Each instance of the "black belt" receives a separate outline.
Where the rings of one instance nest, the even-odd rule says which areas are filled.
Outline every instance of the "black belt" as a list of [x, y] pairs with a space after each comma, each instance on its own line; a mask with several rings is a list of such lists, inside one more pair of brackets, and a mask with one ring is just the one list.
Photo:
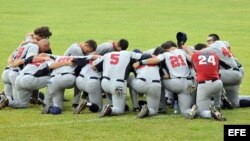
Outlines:
[[233, 70], [237, 71], [241, 71], [237, 68], [233, 68]]
[[[97, 79], [98, 80], [100, 78], [96, 77], [92, 76], [92, 77], [89, 78], [92, 79]], [[84, 75], [80, 74], [78, 75], [81, 76], [82, 78], [86, 77]]]
[[[115, 81], [122, 82], [124, 83], [125, 81], [122, 79], [118, 79]], [[105, 76], [101, 77], [104, 78], [108, 80], [110, 80], [110, 78]]]
[[178, 79], [186, 78], [188, 80], [193, 80], [195, 78], [193, 77], [175, 77]]
[[[72, 74], [70, 73], [61, 73], [61, 75]], [[54, 75], [50, 76], [51, 78], [56, 76]], [[73, 73], [72, 75], [74, 75]]]
[[[160, 80], [152, 80], [152, 82], [159, 83], [160, 83]], [[144, 78], [137, 78], [145, 82], [147, 80]]]
[[33, 76], [33, 74], [29, 73], [24, 73], [24, 75], [29, 75]]
[[5, 67], [5, 70], [10, 69], [10, 67]]
[[197, 83], [200, 84], [206, 83], [206, 81], [212, 81], [213, 82], [219, 80], [217, 79], [213, 79], [211, 80], [201, 81]]
[[15, 69], [11, 71], [19, 72], [20, 71]]

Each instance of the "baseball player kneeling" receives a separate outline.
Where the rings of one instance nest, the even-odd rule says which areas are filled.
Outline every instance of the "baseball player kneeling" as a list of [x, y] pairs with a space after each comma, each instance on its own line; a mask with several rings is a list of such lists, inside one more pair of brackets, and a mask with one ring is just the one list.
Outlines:
[[[145, 93], [147, 96], [147, 104], [143, 105], [141, 110], [138, 114], [137, 117], [140, 118], [144, 118], [144, 117], [156, 115], [158, 112], [159, 105], [161, 93], [161, 85], [160, 80], [159, 67], [156, 65], [143, 65], [141, 64], [143, 63], [138, 63], [142, 65], [139, 66], [140, 67], [134, 66], [137, 67], [136, 72], [136, 78], [131, 79], [129, 83], [130, 83], [132, 88], [139, 93]], [[139, 62], [141, 62], [141, 60], [151, 58], [152, 56], [148, 54], [143, 54]]]

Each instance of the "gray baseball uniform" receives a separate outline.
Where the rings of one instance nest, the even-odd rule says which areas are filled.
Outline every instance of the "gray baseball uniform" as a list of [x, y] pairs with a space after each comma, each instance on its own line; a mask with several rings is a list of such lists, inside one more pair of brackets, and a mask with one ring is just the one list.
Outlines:
[[103, 43], [99, 45], [98, 46], [96, 50], [96, 51], [99, 55], [103, 55], [107, 53], [115, 51], [114, 50], [114, 42], [107, 42]]
[[223, 83], [223, 85], [226, 91], [226, 94], [229, 99], [233, 105], [235, 107], [239, 107], [239, 88], [242, 78], [242, 73], [240, 72], [234, 57], [230, 51], [226, 46], [223, 41], [216, 41], [209, 47], [204, 50], [205, 51], [209, 52], [213, 52], [217, 54], [219, 56], [221, 67], [219, 72], [221, 76], [221, 79]]
[[175, 49], [175, 50], [167, 52], [163, 54], [158, 55], [157, 57], [160, 61], [164, 61], [168, 69], [170, 77], [170, 79], [168, 79], [164, 80], [164, 85], [167, 90], [173, 93], [176, 93], [178, 97], [179, 105], [182, 114], [186, 116], [188, 115], [189, 111], [189, 110], [194, 103], [194, 95], [191, 95], [189, 91], [188, 90], [188, 86], [192, 85], [193, 83], [191, 79], [189, 79], [190, 73], [190, 69], [187, 63], [187, 59], [190, 60], [190, 58], [183, 50], [179, 49]]
[[[101, 58], [96, 60], [93, 64], [97, 67], [100, 72], [101, 68], [103, 69], [103, 78], [101, 84], [101, 85], [103, 89], [106, 93], [111, 93], [112, 95], [112, 105], [113, 105], [111, 114], [117, 115], [122, 114], [124, 113], [125, 103], [126, 92], [127, 86], [127, 82], [126, 80], [128, 77], [131, 66], [131, 61], [136, 61], [134, 60], [140, 59], [141, 55], [140, 53], [136, 53], [127, 51], [122, 51], [118, 52], [113, 52], [106, 54]], [[122, 89], [122, 91], [118, 93], [116, 89]]]
[[92, 62], [90, 61], [87, 65], [82, 68], [80, 74], [76, 79], [76, 85], [79, 90], [84, 91], [88, 93], [89, 101], [91, 103], [97, 104], [99, 108], [99, 112], [102, 108], [102, 104], [103, 104], [102, 100], [101, 87], [100, 79], [101, 81], [101, 75], [95, 70], [93, 70], [92, 66]]
[[37, 90], [45, 87], [46, 85], [46, 83], [49, 78], [49, 72], [50, 74], [49, 65], [54, 61], [42, 61], [44, 62], [39, 62], [27, 64], [20, 73], [21, 74], [17, 76], [15, 84], [16, 88], [17, 96], [17, 98], [15, 98], [7, 97], [9, 101], [9, 106], [16, 108], [27, 108], [29, 105], [30, 98], [32, 94], [33, 90]]
[[[15, 59], [26, 59], [32, 56], [38, 55], [39, 51], [39, 49], [38, 45], [37, 45], [33, 43], [29, 43], [27, 44], [19, 47], [18, 50], [14, 56], [15, 56]], [[18, 97], [17, 96], [15, 90], [16, 90], [15, 87], [15, 82], [16, 78], [19, 74], [19, 72], [22, 68], [23, 66], [20, 67], [10, 68], [10, 70], [8, 74], [9, 74], [9, 79], [12, 87], [12, 91], [14, 99]], [[5, 94], [11, 96], [11, 92], [9, 95], [8, 91], [6, 91]]]
[[214, 97], [214, 106], [216, 107], [220, 107], [221, 92], [223, 88], [223, 85], [221, 80], [219, 80], [219, 57], [215, 53], [211, 53], [200, 51], [201, 52], [197, 52], [192, 55], [192, 62], [194, 66], [197, 73], [197, 80], [198, 84], [197, 91], [197, 96], [196, 103], [198, 107], [198, 115], [199, 115], [204, 118], [212, 118], [210, 108], [209, 108], [211, 104], [211, 97]]
[[[69, 48], [68, 48], [64, 54], [64, 56], [84, 56], [84, 54], [79, 44], [77, 43], [72, 44]], [[79, 102], [81, 95], [81, 91], [75, 86], [74, 90], [73, 103], [74, 104], [79, 104]]]
[[[13, 98], [13, 90], [12, 85], [9, 78], [9, 72], [11, 71], [9, 66], [6, 66], [6, 67], [3, 72], [2, 75], [2, 79], [4, 86], [4, 91], [7, 97], [8, 96], [12, 96]], [[18, 50], [15, 50], [11, 55], [10, 57], [13, 59], [15, 58], [15, 55]]]
[[77, 43], [72, 44], [69, 48], [68, 48], [64, 54], [64, 56], [84, 56], [84, 54], [79, 44]]
[[[157, 114], [159, 106], [161, 93], [161, 85], [160, 80], [159, 67], [155, 65], [143, 65], [136, 69], [137, 76], [135, 77], [137, 78], [130, 79], [128, 83], [130, 83], [132, 88], [139, 93], [143, 93], [147, 94], [147, 104], [149, 111], [149, 116], [151, 116]], [[155, 75], [152, 75], [153, 74]]]
[[[57, 68], [53, 70], [48, 81], [47, 82], [47, 94], [45, 97], [44, 101], [45, 105], [49, 107], [52, 106], [59, 107], [61, 110], [63, 106], [63, 102], [64, 94], [65, 89], [71, 88], [75, 86], [75, 82], [76, 76], [74, 75], [76, 66], [70, 66], [66, 65]], [[57, 56], [55, 60], [55, 64], [57, 62], [65, 62], [70, 60], [74, 57], [64, 56]]]

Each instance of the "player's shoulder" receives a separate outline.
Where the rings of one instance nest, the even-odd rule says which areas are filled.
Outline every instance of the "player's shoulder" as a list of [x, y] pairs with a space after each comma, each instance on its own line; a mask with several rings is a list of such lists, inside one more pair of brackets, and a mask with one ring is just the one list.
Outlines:
[[30, 43], [32, 42], [28, 43], [25, 45], [23, 46], [34, 47], [38, 47], [38, 45], [34, 43]]
[[71, 44], [69, 48], [79, 48], [79, 44], [78, 43], [75, 43]]
[[108, 42], [104, 42], [98, 45], [97, 48], [106, 47], [112, 47], [113, 43], [114, 42], [110, 41]]

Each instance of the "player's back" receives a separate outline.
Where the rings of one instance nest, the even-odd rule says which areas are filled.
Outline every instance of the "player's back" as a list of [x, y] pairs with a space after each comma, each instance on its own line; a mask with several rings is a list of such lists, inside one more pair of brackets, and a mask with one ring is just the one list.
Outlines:
[[118, 52], [113, 52], [109, 53], [104, 56], [103, 69], [103, 76], [109, 77], [112, 79], [123, 79], [123, 80], [127, 78], [132, 66], [131, 61], [134, 60], [139, 59], [141, 56], [141, 54], [127, 51], [122, 51]]
[[217, 54], [213, 53], [206, 52], [200, 51], [201, 52], [197, 52], [192, 55], [192, 62], [194, 66], [196, 71], [197, 79], [198, 82], [203, 81], [210, 80], [219, 79], [219, 58]]
[[[73, 66], [65, 65], [66, 66], [62, 66], [57, 68], [52, 71], [51, 75], [66, 73], [69, 73], [74, 74], [75, 72], [75, 68], [77, 67]], [[72, 57], [68, 56], [57, 56], [55, 60], [55, 62], [65, 62], [70, 60], [74, 57], [70, 56]]]
[[54, 62], [55, 61], [51, 60], [49, 61], [43, 61], [30, 63], [25, 66], [20, 73], [21, 74], [26, 74], [26, 73], [30, 74], [34, 74], [40, 70], [45, 70], [46, 68], [49, 72], [48, 68], [48, 64], [50, 64]]
[[152, 82], [152, 80], [160, 80], [159, 67], [158, 65], [143, 65], [139, 66], [136, 70], [137, 78], [143, 78], [147, 80], [145, 81]]
[[85, 65], [81, 70], [80, 74], [84, 75], [93, 76], [98, 76], [99, 78], [100, 75], [97, 71], [92, 68], [92, 62], [93, 61], [89, 60], [88, 64]]
[[24, 59], [29, 57], [30, 56], [37, 55], [39, 51], [39, 48], [37, 44], [31, 43], [29, 43], [25, 45], [19, 47], [17, 51], [14, 53], [17, 53], [13, 56], [15, 56], [15, 59]]
[[98, 46], [96, 50], [96, 51], [99, 55], [103, 55], [110, 52], [114, 51], [114, 43], [112, 42], [107, 42], [103, 43], [99, 45]]
[[165, 59], [165, 62], [169, 71], [170, 78], [187, 77], [190, 75], [190, 69], [187, 63], [187, 55], [183, 50], [179, 49], [175, 49], [175, 50], [167, 52], [166, 51], [163, 55]]
[[77, 43], [72, 44], [69, 48], [68, 48], [64, 54], [64, 56], [84, 56], [83, 52], [79, 44]]

